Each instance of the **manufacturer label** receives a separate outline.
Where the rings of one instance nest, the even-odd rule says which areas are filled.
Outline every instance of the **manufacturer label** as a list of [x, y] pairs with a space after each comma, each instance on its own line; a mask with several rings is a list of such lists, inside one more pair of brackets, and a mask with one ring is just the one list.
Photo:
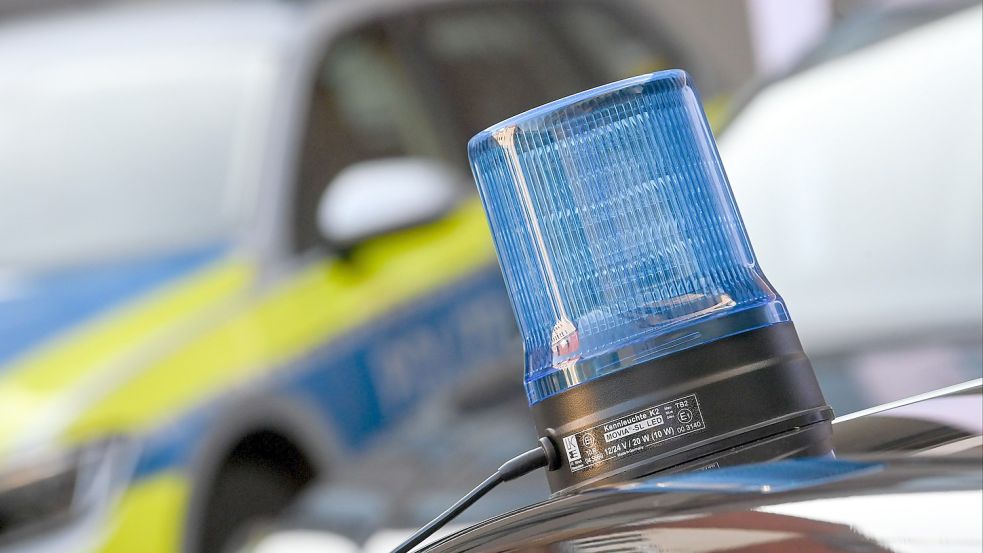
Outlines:
[[579, 432], [563, 437], [563, 442], [570, 468], [572, 472], [590, 468], [605, 462], [624, 458], [675, 438], [703, 430], [705, 426], [696, 395], [692, 394], [613, 419]]

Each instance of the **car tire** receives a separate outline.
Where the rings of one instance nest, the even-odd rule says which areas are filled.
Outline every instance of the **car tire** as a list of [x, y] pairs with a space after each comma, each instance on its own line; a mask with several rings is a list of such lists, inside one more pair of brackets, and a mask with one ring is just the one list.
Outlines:
[[235, 551], [247, 541], [256, 528], [270, 522], [295, 499], [305, 484], [281, 468], [265, 464], [255, 459], [237, 460], [233, 459], [223, 467], [215, 479], [204, 516], [198, 551], [203, 553]]

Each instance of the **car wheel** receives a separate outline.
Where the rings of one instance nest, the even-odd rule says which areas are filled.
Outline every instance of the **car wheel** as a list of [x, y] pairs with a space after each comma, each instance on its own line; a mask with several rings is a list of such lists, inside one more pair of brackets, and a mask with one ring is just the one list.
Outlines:
[[218, 552], [235, 551], [247, 541], [256, 527], [269, 522], [287, 507], [298, 494], [305, 484], [289, 472], [255, 459], [237, 460], [233, 459], [223, 467], [216, 477], [205, 514], [198, 552]]

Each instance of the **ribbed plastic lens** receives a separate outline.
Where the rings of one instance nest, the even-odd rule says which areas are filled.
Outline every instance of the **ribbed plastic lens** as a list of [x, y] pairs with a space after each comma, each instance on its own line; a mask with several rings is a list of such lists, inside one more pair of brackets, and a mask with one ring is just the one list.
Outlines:
[[514, 117], [478, 134], [469, 143], [470, 162], [488, 215], [503, 272], [524, 341], [526, 360], [526, 389], [531, 404], [576, 385], [635, 364], [738, 333], [789, 320], [784, 304], [757, 266], [696, 91], [684, 71], [665, 71], [621, 81], [562, 99]]

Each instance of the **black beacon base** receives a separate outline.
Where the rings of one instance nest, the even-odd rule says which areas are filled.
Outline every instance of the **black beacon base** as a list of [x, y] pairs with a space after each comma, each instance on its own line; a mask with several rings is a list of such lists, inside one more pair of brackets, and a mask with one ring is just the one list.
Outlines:
[[831, 408], [827, 406], [808, 358], [803, 351], [792, 323], [781, 323], [743, 333], [627, 368], [572, 388], [531, 406], [540, 436], [549, 436], [559, 449], [561, 466], [547, 475], [554, 495], [571, 492], [588, 486], [626, 481], [653, 473], [715, 467], [796, 456], [818, 456], [832, 451]]

